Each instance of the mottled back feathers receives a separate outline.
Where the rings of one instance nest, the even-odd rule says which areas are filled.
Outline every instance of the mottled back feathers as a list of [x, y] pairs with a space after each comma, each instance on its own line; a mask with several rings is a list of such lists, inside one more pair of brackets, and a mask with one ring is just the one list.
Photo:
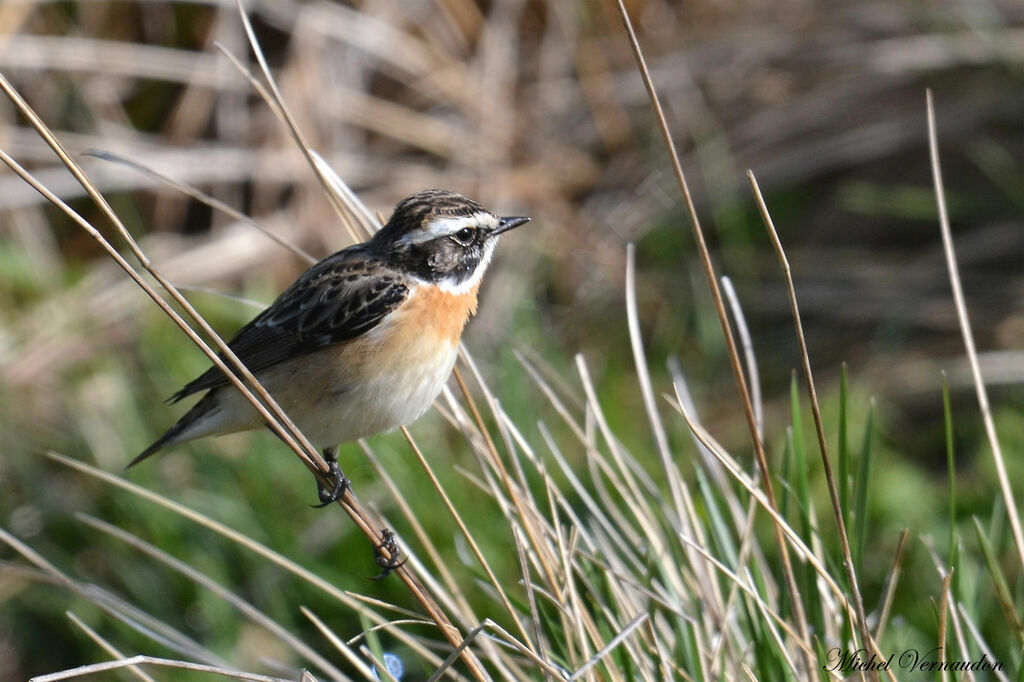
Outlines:
[[[251, 372], [255, 373], [292, 358], [312, 352], [326, 346], [358, 337], [375, 327], [386, 315], [398, 307], [410, 293], [410, 281], [385, 268], [381, 260], [368, 254], [367, 245], [361, 244], [342, 250], [317, 263], [282, 293], [275, 302], [241, 329], [227, 345]], [[213, 367], [172, 396], [171, 401], [175, 402], [196, 392], [228, 384], [227, 379], [219, 368]]]

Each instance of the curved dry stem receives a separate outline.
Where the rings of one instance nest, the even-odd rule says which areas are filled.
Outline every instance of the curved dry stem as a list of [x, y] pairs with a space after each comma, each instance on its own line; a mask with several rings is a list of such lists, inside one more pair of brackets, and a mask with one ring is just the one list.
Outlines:
[[[839, 538], [844, 570], [852, 593], [857, 625], [863, 647], [872, 640], [855, 569], [837, 486], [828, 453], [822, 418], [793, 280], [789, 262], [753, 172], [748, 170], [747, 175], [765, 226], [772, 243], [785, 279], [792, 317], [799, 347], [806, 386], [810, 401], [823, 468]], [[882, 652], [877, 652], [883, 659]]]
[[[750, 395], [743, 372], [741, 362], [713, 265], [696, 210], [668, 125], [641, 49], [623, 0], [618, 0], [618, 7], [642, 78], [657, 119], [665, 146], [670, 155], [672, 167], [690, 218], [701, 261], [727, 347], [731, 368], [739, 391], [762, 479], [762, 485], [769, 504], [773, 509], [777, 508], [770, 470], [768, 466], [764, 445], [759, 435]], [[787, 588], [803, 640], [809, 642], [810, 636], [802, 600], [781, 526], [776, 521], [773, 525], [773, 531], [782, 562]], [[810, 679], [817, 675], [813, 656], [804, 655], [805, 671]]]
[[950, 283], [967, 356], [986, 435], [990, 446], [1000, 488], [1017, 551], [1021, 569], [1024, 569], [1024, 536], [1013, 489], [1010, 483], [992, 414], [987, 392], [982, 375], [958, 269], [947, 210], [938, 147], [933, 98], [930, 88], [926, 94], [929, 148], [935, 194], [938, 207], [939, 222]]

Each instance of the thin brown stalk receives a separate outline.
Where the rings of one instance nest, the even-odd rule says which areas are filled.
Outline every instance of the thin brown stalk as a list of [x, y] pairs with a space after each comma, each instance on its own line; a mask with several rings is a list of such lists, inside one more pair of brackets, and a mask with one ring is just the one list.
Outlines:
[[30, 682], [54, 682], [92, 675], [97, 673], [129, 668], [140, 665], [151, 665], [161, 667], [205, 673], [222, 677], [253, 682], [292, 682], [288, 679], [232, 670], [214, 666], [142, 655], [138, 655], [126, 659], [83, 666], [77, 668], [39, 676], [31, 678]]
[[251, 604], [218, 583], [186, 562], [176, 558], [134, 535], [106, 522], [83, 513], [77, 513], [76, 518], [92, 528], [111, 536], [125, 543], [184, 576], [196, 584], [209, 590], [239, 611], [245, 617], [274, 635], [282, 642], [326, 673], [336, 677], [343, 677], [343, 673], [301, 639], [292, 633]]
[[503, 605], [521, 633], [529, 640], [525, 627], [520, 620], [517, 612], [504, 590], [501, 583], [491, 568], [482, 551], [438, 479], [432, 468], [406, 427], [401, 427], [401, 431], [406, 438], [423, 468], [452, 518], [469, 545], [470, 549], [486, 573], [491, 584], [495, 589]]
[[[239, 16], [251, 47], [270, 88], [271, 98], [276, 106], [272, 109], [284, 122], [288, 131], [314, 171], [339, 219], [348, 229], [354, 241], [359, 242], [370, 236], [364, 224], [361, 230], [353, 226], [358, 224], [344, 205], [341, 198], [335, 192], [330, 181], [323, 171], [285, 102], [271, 73], [261, 48], [256, 38], [252, 27], [241, 0], [238, 0], [237, 4]], [[232, 61], [238, 67], [242, 66], [236, 60]], [[250, 78], [250, 82], [256, 84], [255, 78]], [[243, 68], [243, 73], [248, 75], [248, 71]], [[265, 95], [265, 101], [269, 101]]]
[[771, 240], [785, 280], [792, 318], [799, 347], [806, 388], [810, 401], [822, 464], [840, 542], [840, 550], [856, 616], [857, 628], [860, 634], [862, 645], [866, 647], [871, 640], [871, 636], [866, 617], [839, 497], [838, 490], [828, 453], [825, 432], [811, 366], [791, 270], [788, 259], [753, 172], [748, 170], [747, 175], [766, 229]]
[[[123, 660], [126, 658], [123, 653], [71, 611], [65, 611], [66, 616], [94, 642], [116, 660]], [[128, 668], [128, 671], [141, 680], [145, 682], [156, 682], [156, 680], [140, 668], [133, 666]]]
[[[547, 544], [542, 542], [533, 510], [525, 505], [521, 496], [514, 487], [514, 483], [484, 423], [480, 412], [458, 368], [453, 373], [458, 383], [479, 431], [485, 439], [488, 451], [492, 458], [492, 464], [496, 469], [507, 494], [507, 498], [514, 507], [529, 541], [539, 555], [544, 556], [548, 555]], [[542, 565], [546, 573], [546, 578], [550, 584], [556, 584], [556, 579], [550, 562], [543, 560]], [[530, 638], [518, 617], [517, 622], [525, 641], [529, 642]]]
[[[623, 0], [617, 0], [618, 8], [624, 25], [642, 78], [658, 123], [665, 146], [670, 155], [672, 167], [689, 215], [704, 272], [723, 333], [734, 378], [739, 392], [761, 475], [761, 483], [771, 509], [778, 509], [764, 445], [758, 434], [757, 424], [738, 351], [710, 255], [691, 194], [658, 96], [627, 10]], [[780, 524], [776, 521], [773, 525], [774, 538], [779, 551], [790, 601], [804, 642], [810, 642], [810, 634], [800, 593], [797, 585], [787, 544]], [[804, 662], [808, 678], [815, 678], [817, 671], [813, 656], [805, 651]]]
[[348, 661], [356, 669], [368, 680], [374, 680], [374, 670], [368, 666], [364, 659], [355, 654], [351, 647], [351, 642], [345, 642], [325, 623], [311, 610], [305, 606], [300, 606], [301, 613], [309, 619], [317, 629]]
[[1018, 555], [1020, 566], [1024, 570], [1024, 538], [1017, 504], [1007, 471], [991, 411], [990, 403], [981, 370], [958, 269], [947, 209], [939, 155], [933, 98], [930, 88], [926, 93], [928, 132], [931, 166], [938, 210], [939, 222], [950, 283], [980, 411], [991, 450], [1002, 495]]
[[264, 228], [243, 212], [187, 183], [176, 180], [143, 164], [106, 150], [88, 150], [83, 154], [106, 161], [126, 166], [201, 203], [225, 214], [240, 222], [248, 225], [279, 245], [312, 265], [318, 261], [315, 257], [291, 242]]
[[876, 641], [881, 641], [887, 625], [892, 604], [895, 597], [896, 588], [901, 573], [903, 556], [909, 536], [909, 529], [903, 529], [900, 534], [890, 570], [883, 591], [883, 599], [879, 613], [878, 622], [874, 636]]
[[[946, 635], [947, 637], [947, 621], [949, 609], [949, 603], [950, 587], [954, 569], [951, 568], [946, 574], [943, 579], [940, 602], [938, 606], [939, 625], [937, 639], [937, 645], [939, 649], [940, 662], [944, 663], [947, 658]], [[945, 680], [946, 676], [944, 673], [943, 677]]]

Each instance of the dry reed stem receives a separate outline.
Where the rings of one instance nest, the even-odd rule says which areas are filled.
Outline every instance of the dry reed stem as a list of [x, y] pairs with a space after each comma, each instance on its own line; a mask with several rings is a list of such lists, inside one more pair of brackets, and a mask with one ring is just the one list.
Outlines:
[[125, 668], [132, 668], [139, 665], [150, 665], [161, 667], [205, 673], [216, 676], [225, 677], [253, 682], [294, 682], [288, 679], [232, 670], [225, 668], [142, 655], [137, 655], [125, 659], [103, 663], [87, 665], [72, 669], [39, 676], [31, 678], [30, 682], [56, 682], [63, 680], [72, 679]]
[[374, 670], [368, 666], [364, 659], [360, 658], [351, 648], [351, 642], [346, 642], [336, 635], [312, 610], [305, 606], [300, 606], [300, 611], [335, 648], [340, 653], [344, 656], [347, 661], [368, 679], [374, 679]]
[[840, 544], [843, 565], [855, 610], [857, 627], [863, 647], [872, 641], [854, 564], [836, 482], [828, 452], [824, 428], [796, 294], [791, 269], [784, 249], [753, 172], [748, 170], [747, 174], [757, 205], [776, 254], [786, 284], [792, 319], [800, 353], [806, 388], [810, 401], [820, 455]]
[[245, 617], [264, 628], [297, 653], [320, 668], [324, 672], [333, 676], [345, 676], [333, 664], [314, 650], [310, 646], [251, 604], [216, 582], [211, 578], [186, 562], [176, 558], [134, 535], [104, 521], [83, 513], [75, 513], [76, 519], [97, 530], [115, 538], [183, 575], [197, 585], [205, 588], [239, 611]]
[[[768, 505], [773, 509], [777, 509], [774, 491], [763, 442], [759, 436], [750, 396], [743, 373], [740, 360], [711, 259], [691, 194], [670, 132], [640, 46], [623, 0], [617, 0], [618, 8], [640, 73], [656, 116], [665, 146], [670, 155], [672, 167], [690, 218], [701, 261], [727, 347], [730, 363], [741, 399], [761, 475], [761, 482], [767, 498]], [[773, 524], [773, 530], [782, 563], [787, 588], [803, 642], [810, 642], [810, 634], [801, 597], [780, 523], [776, 520]], [[815, 677], [816, 669], [813, 657], [805, 647], [805, 671], [809, 678]]]
[[187, 183], [176, 180], [146, 165], [115, 153], [103, 150], [88, 150], [83, 154], [128, 167], [156, 181], [159, 185], [171, 187], [178, 192], [227, 215], [239, 222], [243, 223], [256, 230], [278, 245], [293, 253], [310, 265], [314, 264], [319, 260], [289, 240], [283, 238], [267, 229], [241, 211]]
[[183, 651], [194, 657], [220, 667], [226, 667], [226, 662], [167, 625], [149, 618], [136, 609], [113, 598], [107, 599], [103, 598], [106, 594], [94, 586], [80, 584], [62, 572], [37, 552], [0, 526], [0, 541], [5, 543], [60, 585], [91, 602], [107, 614], [137, 629], [140, 622], [149, 627], [148, 635], [160, 641], [159, 637], [165, 638], [161, 643], [173, 650]]
[[[94, 642], [115, 660], [123, 660], [127, 657], [111, 643], [89, 626], [70, 610], [64, 612], [73, 624], [84, 632], [88, 638]], [[133, 666], [128, 668], [128, 672], [144, 682], [156, 682], [156, 680], [138, 667]]]
[[931, 166], [938, 211], [939, 223], [948, 273], [958, 319], [970, 367], [980, 412], [989, 444], [1007, 514], [1018, 555], [1019, 567], [1024, 571], [1024, 537], [1014, 492], [1010, 483], [997, 433], [995, 427], [987, 392], [982, 375], [958, 269], [947, 209], [939, 155], [933, 98], [930, 88], [926, 92], [927, 124]]
[[[339, 589], [319, 576], [266, 546], [255, 541], [241, 533], [190, 508], [136, 484], [80, 461], [51, 452], [46, 455], [54, 461], [163, 507], [188, 520], [209, 529], [285, 570], [323, 592], [340, 603], [380, 624], [386, 622], [378, 613], [361, 608], [359, 601], [369, 601]], [[397, 635], [403, 643], [429, 659], [432, 654], [417, 645], [413, 639], [399, 631]], [[395, 609], [394, 605], [374, 600], [373, 604]]]
[[900, 534], [889, 573], [883, 591], [883, 597], [881, 606], [879, 610], [878, 622], [874, 636], [875, 641], [881, 641], [886, 627], [902, 568], [902, 562], [904, 553], [909, 536], [909, 529], [903, 529]]

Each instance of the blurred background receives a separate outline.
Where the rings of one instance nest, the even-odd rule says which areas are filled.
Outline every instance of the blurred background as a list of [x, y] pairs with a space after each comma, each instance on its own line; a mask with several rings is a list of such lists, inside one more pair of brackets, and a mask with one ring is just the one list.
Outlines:
[[[875, 400], [877, 446], [888, 464], [871, 495], [883, 567], [898, 528], [941, 532], [929, 491], [946, 486], [939, 373], [947, 371], [953, 391], [964, 515], [990, 508], [995, 488], [980, 434], [942, 254], [927, 151], [924, 89], [934, 90], [946, 188], [967, 300], [1008, 452], [1023, 441], [1024, 198], [1024, 5], [996, 1], [692, 2], [628, 1], [721, 274], [732, 277], [751, 329], [766, 400], [768, 441], [779, 447], [788, 423], [788, 387], [798, 358], [782, 279], [743, 172], [754, 170], [790, 258], [819, 389], [830, 406], [842, 362], [849, 364], [854, 410], [864, 415]], [[657, 393], [671, 392], [665, 360], [678, 357], [709, 427], [745, 462], [750, 455], [721, 338], [680, 197], [614, 2], [428, 0], [338, 3], [277, 1], [244, 3], [278, 83], [304, 135], [371, 208], [386, 217], [398, 199], [425, 187], [446, 187], [472, 196], [497, 212], [534, 216], [531, 226], [503, 240], [465, 342], [510, 413], [526, 426], [545, 416], [511, 351], [542, 359], [553, 374], [576, 386], [573, 355], [584, 354], [613, 424], [627, 443], [649, 448], [625, 323], [624, 282], [626, 244], [637, 244], [639, 313]], [[135, 169], [84, 155], [90, 148], [112, 152], [208, 193], [318, 258], [351, 243], [292, 139], [217, 45], [249, 65], [253, 61], [234, 2], [5, 1], [0, 7], [0, 68], [100, 187], [154, 262], [228, 336], [307, 267], [302, 260], [252, 228]], [[186, 581], [158, 574], [111, 541], [88, 537], [70, 514], [81, 510], [144, 529], [147, 537], [239, 582], [251, 598], [286, 608], [294, 597], [273, 573], [248, 574], [238, 550], [212, 539], [197, 550], [182, 525], [42, 457], [51, 449], [116, 472], [182, 413], [161, 402], [208, 364], [81, 230], [6, 169], [0, 173], [0, 481], [0, 523], [81, 580], [103, 582], [154, 609], [177, 604], [182, 627], [220, 650], [271, 656], [259, 634], [224, 626], [230, 619]], [[271, 437], [258, 433], [180, 448], [129, 473], [130, 478], [220, 517], [362, 589], [375, 567], [341, 515], [305, 512], [314, 490], [308, 475]], [[14, 554], [4, 549], [0, 587], [0, 679], [16, 679], [96, 659], [95, 649], [62, 620], [68, 595], [13, 565]], [[103, 230], [109, 227], [32, 129], [6, 100], [0, 102], [0, 146]], [[379, 490], [353, 448], [346, 471], [365, 500]], [[408, 452], [393, 434], [370, 441], [405, 476]], [[435, 447], [446, 443], [446, 427], [435, 413], [413, 429]], [[671, 425], [679, 444], [688, 438], [681, 422]], [[907, 613], [930, 608], [908, 597]], [[280, 499], [277, 510], [250, 503]]]

